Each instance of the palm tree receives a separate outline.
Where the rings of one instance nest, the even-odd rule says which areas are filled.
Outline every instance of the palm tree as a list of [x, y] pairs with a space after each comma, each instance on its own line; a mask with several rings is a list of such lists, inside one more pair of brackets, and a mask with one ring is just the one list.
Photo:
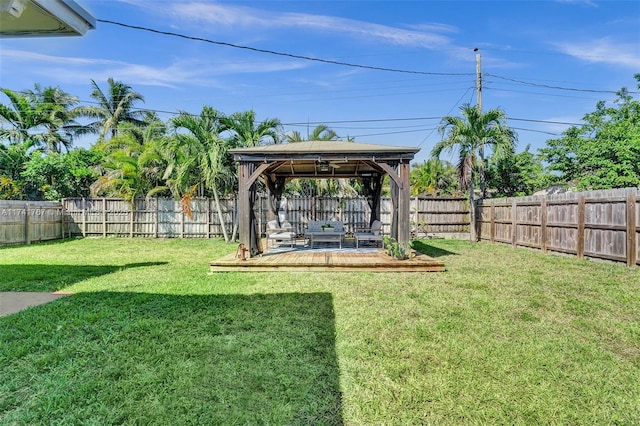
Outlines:
[[255, 112], [252, 110], [242, 112], [238, 112], [234, 113], [229, 116], [221, 116], [220, 121], [224, 128], [231, 133], [229, 140], [234, 147], [253, 147], [261, 145], [276, 144], [280, 143], [280, 136], [281, 124], [280, 120], [273, 118], [257, 123], [255, 119]]
[[103, 164], [104, 170], [102, 176], [90, 186], [93, 195], [103, 195], [122, 197], [131, 203], [138, 197], [159, 192], [165, 189], [162, 185], [162, 178], [166, 165], [159, 148], [160, 144], [156, 134], [148, 132], [142, 140], [136, 138], [135, 128], [129, 130], [126, 125], [121, 133], [103, 144], [101, 148], [106, 154]]
[[412, 195], [429, 194], [434, 196], [446, 194], [450, 195], [457, 190], [456, 169], [449, 162], [441, 160], [438, 158], [432, 158], [420, 164], [413, 164], [410, 177], [411, 181], [411, 191]]
[[321, 141], [338, 140], [338, 136], [336, 132], [328, 127], [327, 125], [321, 124], [314, 128], [312, 132], [308, 135], [306, 139], [301, 136], [300, 132], [294, 131], [291, 133], [284, 136], [287, 142], [316, 141], [315, 140]]
[[59, 119], [56, 119], [52, 105], [39, 102], [33, 96], [12, 91], [8, 89], [0, 89], [10, 100], [10, 106], [0, 104], [0, 121], [9, 125], [9, 129], [4, 127], [0, 128], [0, 140], [6, 140], [11, 144], [27, 144], [29, 148], [41, 146], [47, 138], [47, 128], [61, 124]]
[[[292, 194], [303, 196], [337, 195], [339, 196], [354, 195], [358, 193], [349, 179], [339, 179], [297, 179], [291, 182], [287, 185], [286, 192]], [[339, 139], [337, 133], [326, 125], [320, 124], [313, 129], [305, 140], [297, 130], [285, 136], [286, 142], [293, 143], [307, 141], [334, 141]]]
[[225, 241], [229, 241], [221, 208], [218, 188], [229, 188], [229, 181], [233, 180], [234, 174], [230, 167], [227, 152], [230, 144], [219, 135], [225, 128], [221, 123], [222, 114], [210, 107], [205, 106], [198, 117], [182, 111], [170, 121], [177, 132], [164, 148], [171, 156], [165, 177], [174, 194], [181, 198], [183, 206], [188, 212], [188, 202], [193, 195], [204, 195], [207, 190], [213, 194]]
[[83, 133], [83, 127], [74, 120], [82, 114], [82, 108], [77, 106], [79, 102], [78, 98], [65, 92], [58, 87], [42, 87], [38, 84], [35, 84], [35, 90], [26, 92], [36, 105], [43, 105], [49, 109], [49, 118], [43, 126], [47, 129], [43, 139], [44, 147], [47, 152], [61, 152], [63, 147], [68, 152], [72, 145], [74, 136]]
[[[462, 190], [468, 190], [471, 209], [471, 223], [475, 225], [475, 193], [474, 186], [476, 178], [479, 180], [482, 196], [485, 196], [485, 179], [486, 162], [484, 155], [488, 147], [492, 149], [494, 155], [498, 158], [514, 151], [517, 139], [517, 135], [506, 124], [507, 116], [501, 109], [492, 109], [483, 113], [477, 107], [466, 104], [461, 107], [463, 117], [447, 116], [443, 118], [439, 127], [439, 132], [446, 138], [435, 145], [431, 153], [433, 158], [438, 158], [443, 151], [453, 153], [456, 149], [458, 153], [458, 162], [456, 167]], [[475, 241], [475, 229], [473, 225], [471, 238]]]
[[81, 111], [85, 116], [98, 119], [87, 126], [88, 131], [99, 134], [99, 139], [104, 139], [109, 132], [112, 138], [117, 135], [119, 125], [123, 123], [129, 123], [140, 126], [144, 125], [143, 117], [145, 112], [133, 109], [136, 102], [140, 101], [144, 102], [144, 97], [139, 93], [132, 91], [132, 87], [121, 82], [108, 78], [108, 89], [107, 93], [103, 92], [94, 80], [91, 80], [93, 90], [90, 96], [98, 101], [98, 106], [83, 107]]

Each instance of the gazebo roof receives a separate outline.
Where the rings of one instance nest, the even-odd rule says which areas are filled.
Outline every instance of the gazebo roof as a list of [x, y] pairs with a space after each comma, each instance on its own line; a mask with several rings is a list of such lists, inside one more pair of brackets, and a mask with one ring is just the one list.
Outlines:
[[287, 154], [292, 155], [325, 154], [335, 154], [339, 155], [350, 154], [411, 154], [417, 153], [420, 149], [415, 147], [394, 146], [390, 145], [368, 144], [355, 142], [333, 141], [305, 141], [301, 142], [297, 142], [254, 147], [233, 149], [229, 152], [239, 155], [276, 155]]
[[276, 177], [283, 177], [289, 179], [295, 177], [326, 178], [357, 177], [385, 174], [385, 170], [380, 166], [379, 162], [411, 161], [420, 149], [415, 147], [396, 146], [337, 141], [307, 141], [300, 142], [234, 149], [230, 150], [237, 162], [270, 163], [268, 169], [263, 173]]

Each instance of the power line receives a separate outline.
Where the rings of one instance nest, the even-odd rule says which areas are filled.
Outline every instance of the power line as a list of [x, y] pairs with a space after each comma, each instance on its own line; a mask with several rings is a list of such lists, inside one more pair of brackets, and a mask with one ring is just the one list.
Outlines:
[[554, 94], [541, 92], [522, 90], [510, 89], [506, 88], [494, 87], [495, 82], [490, 84], [486, 85], [485, 84], [484, 88], [494, 92], [522, 93], [543, 96], [544, 97], [557, 97], [565, 99], [584, 99], [595, 100], [597, 101], [602, 99], [597, 97], [584, 95], [582, 96], [563, 93]]
[[532, 132], [536, 133], [540, 133], [549, 135], [554, 136], [560, 136], [556, 133], [546, 131], [530, 129], [515, 127], [509, 127], [512, 129], [516, 130]]
[[432, 129], [419, 129], [415, 130], [397, 131], [393, 132], [373, 133], [369, 134], [353, 135], [348, 135], [354, 138], [365, 137], [376, 136], [389, 135], [402, 134], [411, 133], [422, 132], [426, 130], [434, 130], [438, 128], [434, 128]]
[[[526, 85], [551, 89], [569, 91], [583, 92], [594, 93], [598, 93], [617, 94], [619, 91], [604, 90], [588, 89], [584, 89], [567, 87], [559, 86], [537, 83], [529, 82], [523, 80], [487, 73], [482, 74], [488, 77], [492, 77], [521, 84]], [[629, 91], [628, 93], [639, 94], [640, 92], [633, 92]]]
[[412, 118], [397, 118], [375, 119], [348, 120], [324, 121], [311, 121], [303, 122], [281, 123], [284, 125], [296, 126], [317, 125], [325, 124], [366, 123], [392, 122], [401, 121], [407, 121], [430, 120], [441, 120], [443, 117], [414, 117]]
[[345, 66], [357, 68], [381, 71], [421, 75], [444, 76], [469, 76], [473, 73], [454, 73], [430, 72], [371, 66], [312, 57], [276, 51], [268, 49], [263, 49], [224, 42], [198, 37], [190, 36], [178, 33], [160, 30], [139, 26], [127, 24], [109, 20], [97, 19], [96, 21], [117, 26], [164, 35], [213, 44], [223, 46], [280, 56], [335, 65]]
[[583, 125], [585, 123], [576, 123], [566, 122], [547, 120], [526, 119], [522, 118], [513, 118], [511, 117], [507, 119], [510, 121], [519, 121], [530, 122], [548, 124], [558, 124], [562, 125], [579, 126]]
[[[456, 102], [451, 108], [447, 114], [447, 115], [451, 114], [451, 112], [460, 102], [473, 87], [469, 87], [463, 94]], [[433, 129], [431, 129], [430, 133], [425, 136], [418, 146], [419, 149], [433, 133], [437, 128], [437, 127]], [[443, 118], [442, 116], [441, 119]]]

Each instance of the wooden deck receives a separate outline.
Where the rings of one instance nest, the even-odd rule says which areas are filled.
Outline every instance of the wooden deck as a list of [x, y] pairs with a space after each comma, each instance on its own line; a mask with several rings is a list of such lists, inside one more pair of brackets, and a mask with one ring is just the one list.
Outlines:
[[264, 254], [260, 257], [256, 257], [243, 261], [237, 258], [233, 253], [217, 260], [210, 262], [210, 272], [258, 272], [297, 271], [304, 272], [311, 271], [334, 272], [357, 271], [386, 272], [440, 272], [445, 270], [444, 263], [425, 255], [419, 253], [414, 257], [401, 261], [392, 259], [381, 249], [375, 252], [342, 252], [338, 250], [329, 252], [309, 250], [280, 253]]

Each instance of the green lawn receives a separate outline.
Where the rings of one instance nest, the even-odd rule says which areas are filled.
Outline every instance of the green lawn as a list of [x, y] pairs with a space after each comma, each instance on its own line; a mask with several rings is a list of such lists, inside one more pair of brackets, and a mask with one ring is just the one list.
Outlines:
[[71, 291], [77, 294], [0, 319], [0, 424], [163, 424], [347, 424], [351, 425], [408, 424], [458, 425], [463, 424], [640, 424], [640, 268], [578, 260], [499, 245], [437, 240], [422, 241], [420, 250], [445, 261], [447, 273], [208, 273], [208, 261], [234, 251], [236, 247], [217, 240], [108, 239], [77, 240], [0, 249], [0, 291]]

